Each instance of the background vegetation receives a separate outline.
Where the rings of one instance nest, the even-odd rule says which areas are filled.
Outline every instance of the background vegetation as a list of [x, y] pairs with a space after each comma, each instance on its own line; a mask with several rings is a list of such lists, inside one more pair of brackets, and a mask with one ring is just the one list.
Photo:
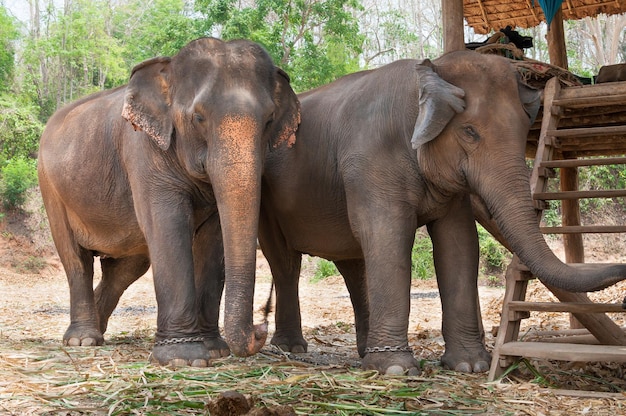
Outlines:
[[[340, 76], [357, 70], [376, 67], [400, 58], [434, 58], [442, 53], [442, 34], [440, 0], [68, 0], [0, 0], [0, 197], [4, 211], [21, 207], [24, 190], [36, 185], [35, 162], [39, 137], [46, 121], [57, 108], [86, 94], [125, 83], [133, 66], [146, 59], [161, 55], [173, 55], [190, 40], [209, 35], [226, 39], [242, 37], [251, 39], [263, 45], [278, 64], [291, 74], [293, 87], [299, 92], [327, 83]], [[579, 75], [592, 76], [602, 65], [625, 61], [626, 53], [624, 39], [625, 15], [566, 22], [570, 68]], [[432, 263], [425, 257], [430, 255], [429, 241], [419, 232], [415, 252], [413, 260], [413, 275], [422, 278], [432, 277]], [[502, 249], [483, 230], [480, 234], [485, 276], [499, 267]], [[530, 58], [548, 61], [544, 25], [522, 32], [533, 37], [536, 46], [527, 52]], [[626, 180], [624, 172], [599, 171], [588, 174], [590, 187], [597, 180]], [[321, 263], [319, 275], [336, 273], [332, 265]], [[468, 28], [465, 41], [483, 41], [485, 36], [476, 36]]]

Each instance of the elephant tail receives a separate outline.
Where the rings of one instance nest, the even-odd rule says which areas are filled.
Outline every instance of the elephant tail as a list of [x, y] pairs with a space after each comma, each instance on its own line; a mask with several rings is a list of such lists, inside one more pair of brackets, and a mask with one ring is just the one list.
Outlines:
[[268, 322], [268, 317], [270, 312], [272, 312], [272, 302], [274, 287], [274, 282], [272, 278], [269, 296], [264, 307], [263, 306], [264, 323], [267, 324]]

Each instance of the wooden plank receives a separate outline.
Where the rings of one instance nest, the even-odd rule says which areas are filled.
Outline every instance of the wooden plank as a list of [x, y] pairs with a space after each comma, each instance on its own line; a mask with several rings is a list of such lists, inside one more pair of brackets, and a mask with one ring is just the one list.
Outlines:
[[626, 164], [626, 157], [605, 157], [607, 158], [583, 159], [572, 159], [556, 160], [542, 161], [540, 165], [543, 167], [553, 168], [572, 167], [594, 166]]
[[615, 225], [611, 226], [593, 225], [589, 225], [585, 226], [566, 226], [544, 227], [540, 227], [541, 232], [545, 234], [591, 234], [626, 233], [626, 225]]
[[561, 138], [576, 137], [589, 137], [620, 134], [626, 134], [626, 126], [622, 125], [617, 126], [589, 127], [559, 129], [561, 130], [548, 130], [546, 135], [549, 136]]
[[626, 190], [590, 190], [586, 191], [577, 191], [555, 192], [541, 192], [533, 194], [533, 199], [538, 200], [565, 200], [589, 198], [614, 198], [626, 196]]
[[621, 82], [605, 83], [590, 85], [568, 87], [564, 87], [561, 94], [559, 96], [560, 99], [575, 99], [593, 97], [601, 97], [611, 95], [621, 95], [626, 94], [626, 81]]
[[568, 108], [582, 108], [597, 107], [613, 105], [622, 105], [626, 104], [626, 95], [617, 94], [619, 95], [612, 94], [608, 95], [593, 97], [589, 97], [567, 98], [569, 99], [561, 98], [553, 101], [553, 105]]
[[[601, 344], [608, 345], [626, 346], [626, 335], [616, 323], [604, 314], [584, 314], [574, 313], [575, 317], [579, 321], [599, 340]], [[592, 303], [585, 293], [573, 293], [547, 285], [545, 286], [562, 302], [585, 302]], [[571, 264], [572, 267], [587, 269], [593, 265], [585, 264]]]
[[604, 313], [613, 312], [622, 313], [626, 312], [623, 303], [612, 303], [608, 304], [579, 302], [537, 302], [515, 301], [509, 301], [509, 309], [516, 311], [558, 312], [592, 313]]
[[612, 362], [626, 362], [626, 346], [587, 345], [573, 344], [564, 344], [541, 342], [512, 342], [501, 345], [499, 354], [504, 355], [522, 357], [527, 357], [565, 361], [589, 361]]

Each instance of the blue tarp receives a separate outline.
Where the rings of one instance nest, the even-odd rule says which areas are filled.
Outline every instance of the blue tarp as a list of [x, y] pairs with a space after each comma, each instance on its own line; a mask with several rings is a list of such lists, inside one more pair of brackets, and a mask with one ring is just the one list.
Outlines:
[[556, 13], [564, 0], [538, 0], [541, 7], [546, 18], [546, 21], [549, 26]]

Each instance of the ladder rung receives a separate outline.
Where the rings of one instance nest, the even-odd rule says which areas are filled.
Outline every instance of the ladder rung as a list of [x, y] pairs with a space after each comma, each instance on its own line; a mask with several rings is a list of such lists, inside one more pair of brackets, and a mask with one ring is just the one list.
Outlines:
[[608, 225], [610, 226], [592, 225], [584, 226], [564, 226], [544, 227], [540, 227], [541, 232], [544, 234], [587, 234], [596, 233], [600, 234], [607, 233], [626, 233], [626, 225]]
[[590, 97], [568, 98], [553, 99], [552, 106], [557, 106], [569, 108], [577, 108], [600, 107], [604, 106], [626, 104], [626, 95], [604, 95], [606, 96]]
[[571, 137], [592, 136], [614, 135], [617, 134], [626, 134], [626, 126], [621, 125], [619, 126], [593, 127], [581, 128], [570, 128], [558, 130], [549, 130], [545, 133], [548, 136], [563, 138]]
[[579, 167], [582, 166], [592, 166], [609, 165], [626, 164], [626, 157], [614, 157], [610, 158], [586, 159], [572, 159], [556, 160], [542, 161], [540, 164], [541, 167], [548, 168]]
[[509, 309], [516, 311], [558, 312], [583, 313], [597, 313], [620, 312], [626, 312], [626, 304], [622, 303], [612, 303], [608, 304], [600, 303], [570, 302], [537, 302], [515, 301], [509, 301], [508, 304]]
[[613, 198], [626, 196], [626, 189], [624, 190], [600, 190], [578, 191], [547, 192], [537, 192], [533, 194], [533, 199], [538, 200], [571, 200], [587, 198]]
[[614, 362], [626, 362], [626, 346], [589, 345], [579, 344], [563, 344], [544, 342], [508, 342], [499, 347], [498, 352], [500, 355], [504, 355], [522, 357], [529, 357], [543, 359], [549, 359], [565, 361], [591, 361]]

